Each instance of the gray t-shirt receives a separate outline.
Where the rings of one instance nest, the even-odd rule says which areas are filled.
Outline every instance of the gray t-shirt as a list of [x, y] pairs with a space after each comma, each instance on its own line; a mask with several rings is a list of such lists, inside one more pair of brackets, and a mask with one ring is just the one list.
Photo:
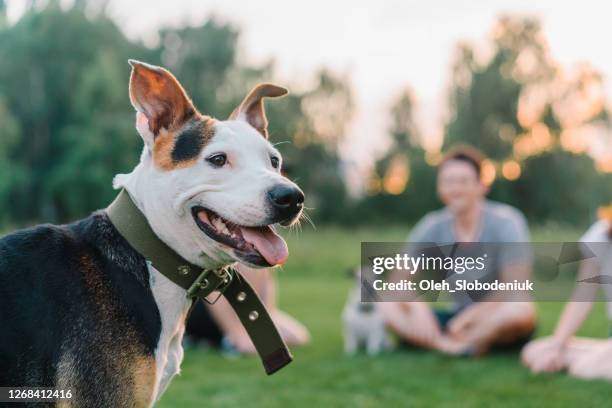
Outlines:
[[[488, 264], [486, 276], [479, 276], [473, 273], [463, 275], [462, 279], [471, 280], [480, 279], [490, 281], [498, 278], [501, 270], [506, 266], [521, 259], [531, 262], [531, 252], [528, 244], [530, 239], [527, 223], [524, 216], [518, 209], [502, 203], [486, 200], [483, 206], [479, 229], [475, 241], [479, 243], [501, 243], [488, 246], [482, 246], [475, 251], [489, 250], [496, 253]], [[453, 214], [446, 207], [442, 209], [430, 212], [419, 221], [412, 230], [408, 237], [409, 251], [413, 253], [418, 252], [425, 247], [425, 243], [434, 243], [439, 246], [449, 246], [457, 242], [455, 231]], [[472, 299], [464, 294], [455, 296], [458, 306], [470, 303]], [[454, 276], [449, 281], [458, 277]]]
[[[476, 241], [481, 242], [529, 242], [529, 233], [526, 220], [522, 213], [517, 209], [506, 204], [486, 200], [483, 207], [479, 233], [477, 235]], [[446, 244], [456, 242], [453, 216], [447, 208], [430, 212], [419, 221], [412, 230], [409, 236], [409, 242], [435, 242], [439, 244]]]

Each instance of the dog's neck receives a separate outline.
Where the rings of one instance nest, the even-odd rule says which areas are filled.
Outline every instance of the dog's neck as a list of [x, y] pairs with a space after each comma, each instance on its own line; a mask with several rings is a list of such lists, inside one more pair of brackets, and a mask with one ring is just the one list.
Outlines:
[[155, 168], [150, 152], [145, 146], [138, 165], [128, 174], [118, 174], [113, 181], [113, 188], [118, 189], [124, 188], [128, 193], [140, 211], [144, 214], [153, 230], [158, 237], [185, 259], [191, 263], [206, 269], [220, 269], [233, 263], [214, 260], [207, 255], [210, 251], [198, 244], [197, 240], [192, 238], [194, 231], [181, 228], [182, 223], [176, 223], [176, 217], [189, 216], [182, 213], [180, 208], [176, 209], [172, 194], [162, 194], [160, 193], [172, 191], [171, 180], [164, 176], [163, 172]]
[[[138, 253], [146, 259], [152, 273], [159, 272], [159, 276], [153, 278], [152, 282], [153, 294], [157, 293], [155, 283], [166, 278], [182, 289], [174, 293], [178, 302], [172, 301], [162, 309], [173, 317], [169, 320], [179, 333], [182, 329], [182, 322], [190, 302], [184, 299], [198, 298], [211, 303], [209, 296], [214, 292], [218, 293], [217, 297], [224, 296], [243, 324], [261, 357], [267, 373], [271, 374], [291, 361], [292, 357], [266, 309], [254, 290], [244, 278], [235, 270], [202, 270], [196, 265], [190, 264], [159, 238], [143, 213], [137, 206], [126, 190], [122, 190], [115, 200], [107, 207], [106, 214], [117, 231]], [[173, 285], [165, 285], [172, 289]]]

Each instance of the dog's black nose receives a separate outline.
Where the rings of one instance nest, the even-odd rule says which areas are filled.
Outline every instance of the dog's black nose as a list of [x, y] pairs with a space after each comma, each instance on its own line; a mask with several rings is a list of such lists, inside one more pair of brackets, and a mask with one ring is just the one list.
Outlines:
[[302, 209], [304, 200], [304, 193], [298, 188], [294, 186], [280, 184], [275, 186], [267, 193], [275, 212], [276, 218], [282, 221], [286, 220], [296, 215]]

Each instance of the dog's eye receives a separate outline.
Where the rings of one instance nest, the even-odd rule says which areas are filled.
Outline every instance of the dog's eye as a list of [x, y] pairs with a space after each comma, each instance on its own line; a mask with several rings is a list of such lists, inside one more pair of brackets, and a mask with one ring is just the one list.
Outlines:
[[271, 164], [274, 169], [278, 169], [280, 164], [279, 158], [274, 156], [270, 158]]
[[219, 154], [214, 154], [214, 155], [207, 158], [206, 160], [214, 166], [217, 167], [221, 167], [225, 165], [227, 161], [227, 157], [226, 154], [222, 153], [217, 153]]

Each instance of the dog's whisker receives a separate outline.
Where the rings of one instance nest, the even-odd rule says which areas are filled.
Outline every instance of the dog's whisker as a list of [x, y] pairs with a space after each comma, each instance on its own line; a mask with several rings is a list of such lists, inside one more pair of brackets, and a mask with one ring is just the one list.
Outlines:
[[298, 220], [295, 225], [296, 235], [298, 234], [296, 233], [301, 233], [302, 231], [302, 225], [301, 220], [298, 219]]
[[313, 228], [315, 230], [317, 230], [316, 226], [310, 216], [305, 212], [303, 212], [300, 218], [300, 219], [302, 218], [306, 220]]
[[302, 233], [303, 229], [302, 221], [301, 220], [301, 216], [300, 219], [296, 220], [296, 223], [293, 225], [296, 237], [300, 234]]
[[302, 232], [302, 222], [303, 221], [299, 220], [295, 223], [295, 226], [296, 236], [297, 234]]

